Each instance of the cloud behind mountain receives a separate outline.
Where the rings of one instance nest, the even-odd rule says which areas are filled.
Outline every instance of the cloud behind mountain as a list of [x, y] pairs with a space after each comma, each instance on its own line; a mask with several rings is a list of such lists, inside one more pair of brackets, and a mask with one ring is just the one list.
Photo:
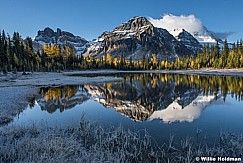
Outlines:
[[149, 21], [156, 27], [163, 28], [169, 31], [169, 32], [172, 31], [180, 29], [184, 29], [194, 36], [194, 37], [198, 39], [199, 42], [215, 42], [218, 38], [223, 40], [224, 39], [225, 39], [232, 34], [234, 33], [232, 32], [214, 32], [208, 31], [208, 30], [203, 24], [200, 19], [199, 19], [194, 15], [182, 15], [178, 16], [171, 14], [165, 14], [159, 19], [155, 19], [151, 17], [149, 17]]

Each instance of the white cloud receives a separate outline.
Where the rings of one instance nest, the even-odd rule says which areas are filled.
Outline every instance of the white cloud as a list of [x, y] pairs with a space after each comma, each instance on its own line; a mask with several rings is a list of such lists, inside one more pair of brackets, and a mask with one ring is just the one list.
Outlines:
[[227, 37], [233, 34], [233, 32], [216, 32], [208, 31], [208, 30], [203, 24], [200, 19], [191, 14], [192, 15], [182, 15], [178, 16], [171, 14], [166, 14], [159, 19], [155, 19], [151, 17], [149, 17], [149, 21], [156, 27], [162, 28], [168, 30], [172, 35], [177, 36], [179, 30], [184, 29], [194, 36], [199, 42], [216, 42], [216, 38], [217, 40], [219, 38], [223, 40], [228, 38]]
[[176, 16], [171, 14], [167, 14], [161, 17], [163, 18], [160, 19], [154, 19], [150, 17], [149, 16], [149, 21], [156, 27], [163, 28], [169, 31], [171, 31], [175, 29], [184, 29], [190, 33], [192, 34], [195, 32], [204, 32], [204, 27], [201, 21], [193, 15], [184, 15]]

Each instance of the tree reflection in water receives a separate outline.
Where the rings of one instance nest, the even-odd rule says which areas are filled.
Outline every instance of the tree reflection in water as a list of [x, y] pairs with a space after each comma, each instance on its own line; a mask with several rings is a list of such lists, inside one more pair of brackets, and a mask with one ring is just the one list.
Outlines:
[[[242, 95], [243, 89], [242, 87], [243, 79], [238, 77], [228, 77], [210, 76], [188, 75], [144, 73], [146, 74], [128, 74], [124, 76], [124, 80], [120, 83], [114, 83], [95, 85], [85, 85], [84, 87], [89, 94], [97, 101], [103, 104], [105, 107], [112, 108], [135, 121], [145, 121], [156, 111], [165, 109], [173, 103], [177, 103], [182, 109], [189, 108], [194, 111], [192, 108], [201, 108], [198, 110], [200, 110], [219, 97], [223, 96], [223, 99], [226, 100], [226, 95], [230, 93], [233, 96], [238, 100], [242, 100]], [[201, 103], [203, 107], [195, 107], [197, 103]], [[192, 107], [187, 106], [191, 104], [195, 105]], [[198, 117], [199, 113], [194, 117]], [[206, 103], [201, 100], [204, 99]]]
[[40, 106], [42, 110], [45, 110], [51, 113], [55, 112], [59, 108], [61, 113], [62, 112], [67, 109], [70, 109], [74, 107], [78, 104], [81, 104], [87, 100], [88, 100], [88, 98], [84, 93], [83, 95], [84, 90], [81, 87], [77, 86], [72, 86], [66, 85], [68, 86], [54, 87], [40, 88], [41, 99], [37, 100], [37, 101]]
[[[67, 86], [42, 88], [40, 92], [42, 98], [37, 101], [42, 110], [46, 110], [50, 113], [54, 112], [59, 108], [61, 112], [66, 109], [70, 109], [77, 105], [82, 103], [91, 97], [108, 108], [112, 108], [135, 121], [143, 121], [157, 117], [157, 119], [160, 111], [178, 106], [177, 111], [173, 110], [167, 111], [170, 115], [174, 114], [179, 116], [181, 113], [182, 118], [184, 114], [192, 116], [192, 117], [184, 121], [191, 121], [199, 116], [201, 111], [210, 103], [220, 97], [226, 100], [226, 96], [229, 94], [237, 100], [243, 100], [243, 77], [219, 76], [211, 76], [189, 75], [170, 74], [150, 73], [141, 73], [139, 74], [122, 74], [123, 81], [118, 83], [112, 83], [78, 86]], [[189, 110], [191, 110], [196, 114], [185, 113]], [[195, 112], [195, 108], [199, 108], [199, 112]], [[187, 109], [187, 111], [179, 111], [179, 110]], [[196, 106], [197, 103], [201, 103], [201, 105]], [[161, 114], [165, 115], [165, 111]], [[167, 121], [173, 121], [173, 117], [172, 120]]]

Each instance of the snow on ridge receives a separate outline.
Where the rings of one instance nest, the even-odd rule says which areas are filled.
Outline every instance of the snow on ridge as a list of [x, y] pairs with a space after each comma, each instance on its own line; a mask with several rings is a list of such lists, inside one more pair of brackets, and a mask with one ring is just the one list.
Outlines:
[[[195, 32], [191, 33], [192, 36], [198, 40], [198, 42], [203, 43], [216, 43], [216, 40], [210, 36], [211, 35], [207, 32], [204, 32], [204, 34], [200, 34], [199, 36], [198, 32]], [[169, 30], [168, 32], [176, 38], [178, 37], [180, 33], [184, 32], [184, 29], [182, 28], [176, 28], [178, 29]], [[188, 33], [190, 33], [189, 31]]]
[[216, 40], [214, 39], [210, 36], [204, 36], [200, 35], [202, 36], [194, 36], [199, 42], [204, 43], [216, 43]]
[[171, 34], [175, 37], [176, 36], [178, 36], [181, 31], [181, 29], [184, 29], [188, 32], [194, 37], [201, 43], [206, 43], [204, 42], [215, 43], [217, 38], [214, 38], [213, 34], [209, 32], [205, 26], [204, 26], [200, 20], [193, 15], [182, 15], [178, 16], [171, 14], [167, 14], [163, 16], [159, 19], [154, 19], [150, 17], [149, 16], [149, 21], [156, 27], [166, 29]]
[[176, 29], [175, 29], [168, 31], [169, 33], [175, 37], [176, 37], [181, 33], [183, 32], [183, 28], [178, 28]]

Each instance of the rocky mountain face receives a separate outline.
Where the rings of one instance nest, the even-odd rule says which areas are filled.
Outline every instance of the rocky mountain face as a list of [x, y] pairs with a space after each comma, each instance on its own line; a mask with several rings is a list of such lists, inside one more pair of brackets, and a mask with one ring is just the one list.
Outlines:
[[[131, 57], [136, 60], [141, 59], [144, 54], [147, 57], [151, 57], [152, 54], [156, 54], [158, 58], [162, 59], [167, 55], [173, 58], [174, 57], [179, 56], [190, 55], [195, 54], [195, 50], [200, 49], [200, 44], [195, 41], [193, 37], [188, 37], [185, 35], [181, 36], [186, 41], [179, 41], [175, 38], [166, 30], [161, 28], [157, 28], [153, 26], [151, 22], [150, 22], [144, 17], [133, 17], [133, 18], [117, 27], [113, 31], [109, 32], [105, 32], [100, 36], [89, 46], [84, 54], [84, 56], [90, 55], [96, 57], [100, 57], [105, 54], [110, 53], [114, 57], [119, 57], [119, 55], [123, 54], [127, 60]], [[194, 48], [189, 47], [188, 45], [194, 45], [195, 43], [196, 47]], [[194, 42], [189, 44], [184, 44], [188, 41]]]
[[92, 42], [90, 42], [79, 36], [76, 36], [69, 32], [63, 31], [59, 28], [55, 31], [48, 27], [43, 30], [39, 31], [33, 42], [34, 48], [36, 51], [41, 48], [45, 44], [57, 44], [63, 47], [67, 46], [71, 47], [77, 55], [92, 56], [98, 58], [109, 53], [114, 57], [120, 58], [120, 55], [124, 55], [125, 59], [129, 59], [131, 56], [133, 60], [140, 60], [144, 56], [149, 59], [153, 54], [157, 54], [157, 58], [163, 59], [167, 56], [170, 58], [174, 58], [179, 56], [191, 55], [196, 54], [197, 50], [202, 47], [198, 40], [200, 36], [196, 34], [193, 36], [188, 32], [183, 29], [175, 29], [172, 31], [168, 31], [162, 28], [154, 27], [153, 24], [144, 17], [133, 17], [133, 18], [122, 24], [110, 32], [105, 32]]
[[42, 46], [45, 44], [57, 44], [61, 46], [61, 47], [68, 46], [73, 48], [73, 49], [77, 54], [78, 55], [82, 54], [86, 49], [86, 44], [89, 42], [83, 38], [79, 36], [75, 36], [71, 33], [69, 32], [63, 31], [60, 29], [58, 27], [56, 32], [51, 29], [52, 28], [47, 27], [42, 31], [38, 31], [38, 33], [34, 40], [34, 46], [37, 51], [41, 46]]

